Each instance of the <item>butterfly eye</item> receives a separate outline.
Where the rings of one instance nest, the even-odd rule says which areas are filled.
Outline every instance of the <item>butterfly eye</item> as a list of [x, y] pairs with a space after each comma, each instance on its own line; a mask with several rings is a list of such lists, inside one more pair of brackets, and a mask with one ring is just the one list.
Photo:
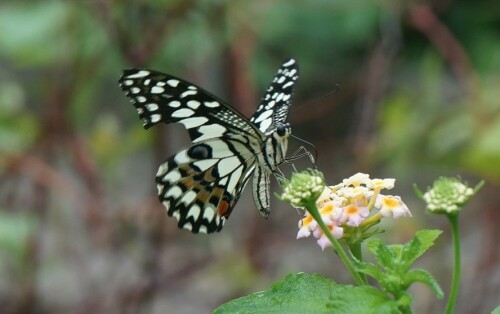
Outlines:
[[286, 125], [282, 124], [282, 125], [277, 126], [277, 134], [280, 136], [284, 136], [286, 133], [287, 128]]

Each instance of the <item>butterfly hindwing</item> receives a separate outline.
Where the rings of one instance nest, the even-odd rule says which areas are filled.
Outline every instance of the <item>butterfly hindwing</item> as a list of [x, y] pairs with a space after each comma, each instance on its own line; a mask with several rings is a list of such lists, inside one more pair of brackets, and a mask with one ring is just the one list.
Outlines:
[[177, 218], [179, 227], [190, 230], [195, 233], [208, 233], [220, 231], [225, 221], [229, 216], [253, 171], [255, 160], [253, 153], [243, 146], [240, 142], [232, 140], [221, 140], [217, 139], [197, 144], [172, 156], [159, 167], [156, 177], [159, 198], [167, 209], [168, 214]]

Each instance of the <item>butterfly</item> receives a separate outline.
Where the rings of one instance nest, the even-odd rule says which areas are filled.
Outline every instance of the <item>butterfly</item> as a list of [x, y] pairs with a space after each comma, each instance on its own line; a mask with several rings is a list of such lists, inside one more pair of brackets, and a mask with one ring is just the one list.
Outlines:
[[119, 81], [119, 86], [130, 99], [147, 129], [159, 123], [180, 123], [188, 130], [192, 143], [190, 147], [171, 156], [160, 166], [156, 174], [156, 181], [159, 199], [167, 209], [168, 215], [177, 218], [179, 228], [187, 229], [194, 233], [210, 233], [220, 231], [231, 213], [249, 179], [253, 174], [253, 198], [256, 206], [262, 216], [267, 219], [270, 213], [270, 174], [280, 175], [278, 166], [286, 161], [286, 155], [291, 128], [286, 120], [295, 82], [298, 78], [298, 66], [295, 59], [287, 59], [279, 68], [254, 114], [249, 119], [217, 97], [197, 86], [177, 77], [148, 69], [125, 69]]

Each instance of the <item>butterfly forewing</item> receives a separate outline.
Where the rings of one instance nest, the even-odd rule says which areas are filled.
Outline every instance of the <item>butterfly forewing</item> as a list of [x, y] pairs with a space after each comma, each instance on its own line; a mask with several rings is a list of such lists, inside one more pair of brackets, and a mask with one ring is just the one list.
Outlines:
[[197, 86], [174, 76], [151, 70], [143, 70], [131, 69], [125, 71], [119, 82], [120, 86], [127, 96], [131, 98], [146, 129], [160, 122], [169, 123], [181, 123], [187, 128], [193, 142], [200, 142], [208, 139], [243, 133], [259, 141], [263, 140], [262, 134], [246, 118], [229, 106], [223, 101]]
[[267, 134], [274, 131], [278, 125], [282, 124], [285, 122], [290, 104], [290, 98], [292, 97], [294, 84], [298, 77], [298, 65], [295, 59], [289, 59], [283, 63], [276, 73], [272, 82], [269, 86], [257, 110], [251, 118], [250, 121], [256, 125], [261, 132]]
[[137, 69], [125, 70], [119, 81], [120, 86], [133, 103], [146, 129], [160, 122], [184, 124], [194, 145], [170, 157], [159, 167], [156, 177], [159, 199], [167, 209], [168, 214], [178, 219], [178, 227], [190, 230], [195, 233], [208, 233], [220, 231], [233, 209], [250, 177], [254, 174], [254, 199], [257, 207], [266, 218], [269, 213], [269, 175], [273, 170], [263, 162], [263, 158], [275, 162], [274, 148], [269, 149], [271, 141], [267, 139], [265, 133], [285, 121], [294, 82], [297, 78], [297, 66], [295, 60], [291, 59], [283, 64], [276, 75], [256, 113], [249, 120], [221, 100], [199, 87], [177, 77], [151, 70]]

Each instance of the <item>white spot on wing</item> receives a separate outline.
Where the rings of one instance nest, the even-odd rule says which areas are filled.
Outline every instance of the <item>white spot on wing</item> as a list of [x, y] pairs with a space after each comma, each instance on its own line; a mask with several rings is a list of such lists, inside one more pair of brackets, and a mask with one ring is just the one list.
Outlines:
[[151, 93], [158, 94], [163, 93], [165, 91], [163, 87], [155, 86], [151, 88]]
[[264, 112], [259, 115], [255, 121], [257, 123], [258, 123], [268, 118], [272, 115], [273, 111], [272, 110], [268, 110]]
[[133, 84], [133, 81], [131, 80], [125, 80], [124, 83], [124, 85], [129, 86]]
[[162, 179], [163, 182], [167, 182], [171, 183], [176, 182], [181, 178], [181, 174], [178, 171], [174, 170], [165, 175]]
[[179, 80], [171, 79], [166, 82], [166, 83], [171, 86], [173, 87], [177, 87], [178, 83], [179, 85]]
[[[201, 209], [197, 204], [192, 204], [194, 205], [190, 207], [186, 218], [193, 217], [195, 221], [198, 220], [198, 219], [200, 215]], [[196, 193], [192, 191], [191, 191], [189, 192]]]
[[221, 137], [227, 129], [222, 126], [223, 125], [216, 124], [212, 124], [210, 125], [206, 125], [200, 126], [198, 130], [202, 135], [194, 141], [192, 142], [199, 142], [208, 139], [212, 138]]
[[139, 103], [143, 103], [147, 100], [146, 97], [142, 96], [137, 96], [136, 99]]
[[199, 233], [201, 233], [206, 234], [207, 232], [207, 227], [203, 225], [202, 224], [199, 228]]
[[188, 222], [189, 223], [186, 223], [181, 227], [190, 231], [192, 230], [192, 224]]
[[162, 202], [162, 203], [167, 210], [168, 210], [170, 206], [170, 202], [166, 200]]
[[164, 187], [164, 185], [162, 184], [157, 184], [157, 186], [158, 194], [161, 195], [163, 191]]
[[151, 119], [150, 119], [152, 123], [155, 123], [160, 121], [161, 119], [161, 115], [159, 114], [152, 114], [151, 117]]
[[150, 74], [150, 72], [145, 70], [140, 70], [140, 71], [134, 74], [132, 74], [125, 77], [132, 79], [133, 78], [141, 78], [146, 76]]
[[215, 101], [210, 102], [206, 101], [208, 102], [204, 102], [204, 105], [207, 107], [211, 108], [215, 108], [220, 106], [219, 102]]
[[187, 118], [180, 121], [179, 122], [185, 126], [188, 129], [194, 128], [204, 124], [208, 121], [208, 118], [204, 117], [193, 117], [191, 118]]
[[192, 160], [187, 156], [187, 152], [188, 151], [184, 150], [175, 155], [174, 160], [177, 164], [180, 164], [189, 162]]
[[183, 92], [180, 96], [180, 98], [182, 98], [186, 97], [190, 95], [196, 95], [197, 93], [197, 91], [195, 90], [190, 90]]
[[172, 102], [168, 103], [169, 106], [173, 108], [176, 108], [180, 106], [182, 104], [178, 101], [170, 101]]
[[175, 199], [179, 198], [182, 193], [182, 192], [181, 188], [177, 186], [172, 186], [167, 192], [165, 196], [168, 197], [173, 197]]
[[172, 117], [179, 118], [185, 118], [190, 116], [194, 114], [194, 111], [190, 109], [186, 108], [181, 108], [172, 113]]
[[203, 217], [204, 218], [208, 220], [208, 221], [212, 221], [215, 215], [215, 211], [212, 206], [207, 206], [204, 208]]
[[285, 89], [290, 86], [293, 85], [294, 82], [292, 81], [288, 82], [287, 83], [283, 85], [283, 89]]
[[145, 105], [148, 111], [155, 111], [159, 109], [158, 105], [154, 103], [150, 103], [152, 104], [147, 104]]
[[196, 109], [202, 104], [199, 101], [193, 100], [191, 100], [187, 102], [188, 107], [193, 108], [191, 109]]
[[[181, 199], [181, 202], [185, 204], [186, 206], [190, 204], [196, 197], [197, 193], [191, 190], [187, 192], [186, 192]], [[199, 216], [199, 212], [198, 210], [198, 214]], [[199, 211], [199, 206], [198, 209]], [[195, 218], [197, 218], [196, 216]]]
[[168, 163], [164, 163], [160, 165], [156, 174], [156, 176], [161, 176], [165, 174], [168, 170]]
[[140, 88], [136, 87], [133, 87], [130, 89], [131, 93], [136, 94], [140, 92]]
[[288, 67], [294, 64], [295, 63], [295, 59], [291, 59], [282, 65], [285, 67]]
[[272, 119], [271, 120], [270, 118], [265, 120], [260, 123], [260, 127], [259, 127], [262, 132], [265, 132], [269, 127], [271, 125]]
[[171, 215], [179, 221], [180, 219], [180, 211], [178, 210], [176, 211]]

